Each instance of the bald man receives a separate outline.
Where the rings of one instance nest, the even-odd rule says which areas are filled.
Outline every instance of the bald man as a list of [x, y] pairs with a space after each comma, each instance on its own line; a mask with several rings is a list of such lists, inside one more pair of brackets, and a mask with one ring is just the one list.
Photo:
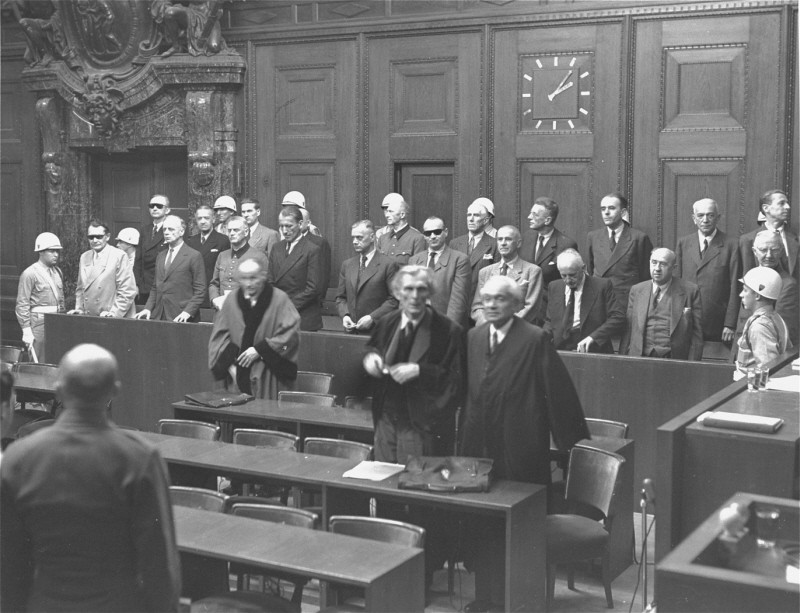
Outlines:
[[696, 284], [674, 277], [676, 255], [671, 249], [659, 248], [652, 251], [649, 261], [652, 280], [639, 283], [631, 288], [627, 309], [627, 326], [622, 338], [619, 351], [621, 355], [667, 358], [684, 360], [701, 361], [703, 352], [702, 307], [700, 291]]
[[705, 340], [732, 342], [736, 326], [740, 302], [738, 294], [738, 280], [741, 275], [737, 240], [716, 228], [720, 217], [719, 207], [713, 199], [705, 198], [694, 202], [692, 218], [698, 230], [680, 239], [677, 244], [675, 274], [685, 280], [694, 283], [699, 287], [703, 306], [702, 325]]
[[166, 467], [157, 450], [134, 432], [119, 429], [108, 419], [108, 403], [120, 389], [116, 359], [98, 345], [82, 344], [69, 351], [61, 361], [57, 389], [64, 406], [56, 423], [12, 444], [4, 454], [0, 474], [0, 605], [4, 611], [154, 611], [178, 611], [180, 588], [180, 564], [176, 546]]

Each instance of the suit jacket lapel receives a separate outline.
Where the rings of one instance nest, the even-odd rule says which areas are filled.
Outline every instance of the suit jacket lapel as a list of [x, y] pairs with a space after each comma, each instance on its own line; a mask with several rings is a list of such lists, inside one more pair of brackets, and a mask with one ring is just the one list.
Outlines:
[[[557, 232], [555, 229], [539, 254], [537, 254], [536, 259], [534, 263], [541, 266], [541, 263], [553, 257], [557, 248]], [[537, 242], [538, 240], [538, 232], [537, 234]]]
[[630, 229], [628, 225], [623, 225], [623, 229], [614, 250], [610, 256], [605, 270], [609, 269], [620, 260], [631, 247], [632, 242]]
[[[693, 248], [695, 255], [699, 262], [697, 267], [698, 271], [707, 265], [717, 257], [720, 255], [720, 249], [723, 242], [719, 232], [709, 244], [705, 254], [703, 256], [700, 260], [699, 252], [700, 248], [699, 237], [695, 234], [692, 238]], [[697, 247], [693, 247], [695, 243]]]
[[86, 281], [87, 286], [92, 284], [100, 275], [104, 270], [107, 264], [108, 256], [108, 251], [105, 247], [97, 256], [97, 261], [93, 263], [94, 252], [90, 253], [88, 259]]
[[430, 310], [426, 308], [426, 312], [422, 320], [417, 327], [412, 346], [409, 355], [408, 362], [419, 362], [421, 357], [426, 353], [430, 345], [431, 322], [432, 316]]
[[[645, 330], [648, 310], [652, 297], [652, 283], [639, 287], [639, 299], [635, 301], [637, 306], [636, 311], [637, 320], [640, 325], [639, 335], [640, 337], [640, 341], [643, 341]], [[631, 291], [635, 291], [633, 288]]]
[[587, 317], [597, 297], [594, 287], [591, 283], [590, 278], [587, 274], [584, 279], [584, 283], [581, 297], [581, 301], [579, 318], [581, 327], [585, 322]]
[[683, 306], [685, 302], [685, 293], [682, 287], [678, 286], [677, 282], [674, 279], [670, 288], [671, 302], [670, 336], [673, 334], [682, 316]]
[[[378, 272], [378, 265], [377, 260], [378, 254], [376, 252], [371, 259], [365, 269], [361, 272], [358, 286], [357, 290], [360, 290], [367, 281]], [[356, 269], [356, 275], [358, 272]]]
[[286, 255], [278, 271], [276, 281], [281, 278], [298, 262], [305, 250], [304, 240], [308, 240], [302, 237], [288, 255]]

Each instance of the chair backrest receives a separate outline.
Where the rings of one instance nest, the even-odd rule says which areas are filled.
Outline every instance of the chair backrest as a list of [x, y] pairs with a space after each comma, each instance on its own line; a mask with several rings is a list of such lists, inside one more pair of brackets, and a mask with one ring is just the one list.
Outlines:
[[0, 345], [0, 361], [5, 362], [10, 364], [14, 364], [21, 361], [22, 357], [25, 352], [24, 348], [8, 345]]
[[371, 411], [372, 409], [372, 396], [367, 396], [363, 397], [359, 396], [346, 396], [344, 400], [344, 408]]
[[629, 426], [626, 422], [595, 418], [586, 418], [586, 423], [589, 431], [592, 437], [597, 436], [611, 438], [626, 438]]
[[15, 387], [35, 388], [37, 391], [42, 392], [55, 394], [58, 375], [58, 365], [32, 362], [19, 362], [13, 365], [12, 372], [15, 382]]
[[328, 407], [333, 406], [335, 398], [333, 394], [292, 391], [280, 391], [278, 394], [278, 400], [281, 401], [311, 404]]
[[315, 513], [302, 509], [271, 504], [263, 504], [256, 502], [237, 502], [230, 507], [229, 513], [235, 515], [310, 529], [315, 529], [318, 524], [319, 516]]
[[294, 434], [271, 430], [241, 428], [233, 430], [232, 443], [237, 444], [252, 446], [287, 450], [292, 451], [298, 451], [300, 438]]
[[336, 515], [329, 518], [329, 528], [330, 532], [412, 547], [424, 548], [425, 529], [412, 524], [388, 519], [358, 516]]
[[41, 429], [51, 426], [55, 423], [55, 419], [37, 419], [37, 420], [26, 423], [17, 430], [16, 435], [16, 439], [21, 439]]
[[294, 391], [326, 394], [330, 394], [334, 374], [306, 371], [297, 371], [297, 377], [292, 387]]
[[210, 511], [219, 512], [225, 512], [227, 496], [217, 491], [202, 488], [179, 486], [170, 486], [170, 498], [173, 505], [181, 506]]
[[304, 440], [303, 449], [304, 453], [357, 460], [369, 460], [372, 455], [373, 447], [367, 444], [348, 440], [314, 437], [308, 437]]
[[612, 503], [618, 489], [620, 469], [625, 460], [622, 456], [612, 452], [580, 445], [576, 445], [571, 449], [567, 478], [565, 496], [567, 503], [580, 503], [588, 505], [600, 511], [606, 518], [610, 518], [613, 513], [614, 507]]
[[158, 424], [158, 432], [162, 434], [191, 438], [215, 441], [219, 440], [221, 431], [219, 426], [205, 422], [192, 420], [170, 419], [161, 419]]

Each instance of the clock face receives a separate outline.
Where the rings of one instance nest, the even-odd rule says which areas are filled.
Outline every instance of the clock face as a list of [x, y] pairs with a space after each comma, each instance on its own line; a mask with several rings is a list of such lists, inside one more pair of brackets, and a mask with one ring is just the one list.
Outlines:
[[530, 56], [522, 58], [522, 87], [521, 126], [523, 130], [544, 132], [563, 131], [589, 131], [591, 126], [592, 96], [593, 85], [592, 58], [591, 54], [569, 54], [565, 55]]

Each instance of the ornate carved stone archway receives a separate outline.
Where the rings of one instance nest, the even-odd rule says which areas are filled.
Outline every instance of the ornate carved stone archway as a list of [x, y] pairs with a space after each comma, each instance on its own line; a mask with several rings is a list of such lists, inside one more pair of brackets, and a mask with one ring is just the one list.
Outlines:
[[90, 217], [97, 213], [89, 172], [92, 153], [115, 153], [161, 147], [185, 147], [187, 153], [189, 208], [192, 212], [199, 204], [211, 204], [220, 193], [234, 193], [234, 173], [237, 142], [234, 113], [234, 94], [243, 84], [245, 61], [237, 52], [228, 49], [220, 33], [221, 0], [193, 0], [175, 3], [169, 0], [65, 0], [53, 3], [53, 13], [47, 18], [18, 17], [28, 44], [23, 81], [37, 94], [36, 115], [41, 135], [42, 169], [46, 176], [48, 229], [62, 237], [66, 279], [77, 277], [68, 264], [76, 262], [84, 241], [69, 240], [81, 236]]

